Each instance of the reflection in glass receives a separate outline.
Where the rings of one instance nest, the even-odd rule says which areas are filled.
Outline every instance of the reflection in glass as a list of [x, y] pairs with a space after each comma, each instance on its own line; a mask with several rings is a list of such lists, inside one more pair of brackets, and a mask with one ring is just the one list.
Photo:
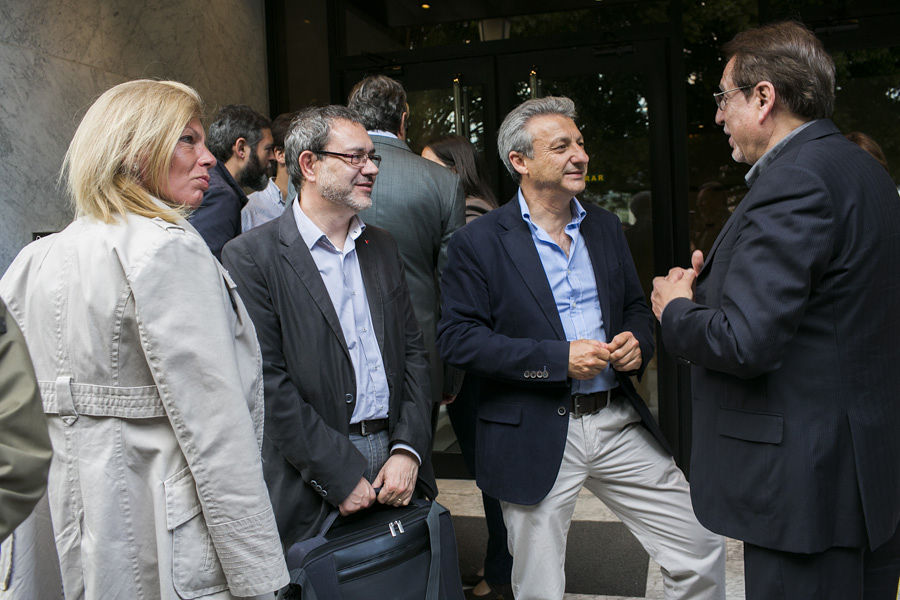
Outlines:
[[387, 14], [376, 20], [357, 9], [345, 10], [347, 56], [378, 52], [386, 52], [434, 47], [467, 45], [504, 39], [523, 39], [550, 36], [585, 34], [600, 36], [607, 34], [621, 35], [623, 31], [633, 27], [666, 23], [669, 19], [669, 0], [622, 0], [611, 3], [599, 3], [589, 8], [553, 12], [508, 16], [503, 18], [473, 19], [428, 24], [385, 26], [385, 22], [402, 22], [403, 18], [393, 19], [392, 10], [401, 11], [402, 7], [387, 3]]
[[900, 183], [900, 121], [897, 117], [900, 112], [900, 47], [838, 52], [833, 55], [837, 69], [837, 79], [834, 120], [841, 132], [857, 131], [868, 135], [879, 145], [884, 153], [892, 179]]
[[463, 113], [460, 120], [467, 131], [457, 132], [457, 119], [454, 91], [452, 82], [448, 82], [448, 88], [409, 91], [407, 95], [410, 108], [408, 131], [407, 135], [412, 149], [418, 153], [428, 141], [449, 134], [456, 134], [467, 136], [479, 153], [484, 153], [484, 103], [482, 86], [460, 86], [458, 97]]

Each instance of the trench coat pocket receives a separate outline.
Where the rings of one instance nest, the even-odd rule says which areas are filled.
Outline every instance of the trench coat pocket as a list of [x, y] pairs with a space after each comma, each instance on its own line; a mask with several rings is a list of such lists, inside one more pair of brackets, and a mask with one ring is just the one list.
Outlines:
[[189, 468], [186, 467], [164, 482], [166, 507], [166, 519], [167, 529], [172, 532], [173, 549], [172, 554], [173, 584], [177, 592], [182, 598], [190, 599], [227, 589], [227, 582], [211, 539], [196, 490], [196, 485]]
[[779, 414], [720, 408], [718, 412], [717, 431], [720, 435], [747, 441], [772, 444], [780, 444], [783, 437], [783, 417]]

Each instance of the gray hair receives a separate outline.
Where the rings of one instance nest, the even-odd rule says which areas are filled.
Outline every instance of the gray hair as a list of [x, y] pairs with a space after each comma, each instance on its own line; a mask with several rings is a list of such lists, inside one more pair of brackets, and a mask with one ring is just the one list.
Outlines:
[[347, 107], [336, 105], [322, 107], [311, 107], [298, 112], [291, 122], [284, 142], [285, 160], [293, 185], [299, 189], [304, 178], [298, 162], [300, 154], [305, 151], [318, 152], [324, 150], [329, 140], [332, 126], [335, 120], [341, 119], [362, 125], [359, 115]]
[[506, 116], [501, 125], [498, 134], [498, 152], [503, 163], [515, 181], [520, 182], [521, 176], [514, 168], [509, 158], [510, 152], [516, 152], [533, 159], [533, 136], [526, 128], [528, 121], [538, 115], [560, 115], [575, 120], [576, 116], [575, 104], [571, 99], [561, 96], [550, 96], [541, 98], [527, 100], [514, 109]]

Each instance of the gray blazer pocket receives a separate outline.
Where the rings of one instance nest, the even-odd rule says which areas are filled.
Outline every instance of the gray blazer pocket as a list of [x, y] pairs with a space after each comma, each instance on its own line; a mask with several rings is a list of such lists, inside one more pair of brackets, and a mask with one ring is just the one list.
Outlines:
[[718, 412], [717, 425], [717, 433], [724, 436], [754, 442], [774, 444], [780, 444], [783, 437], [783, 418], [780, 414], [749, 411], [745, 410], [720, 408]]
[[521, 422], [522, 407], [515, 404], [492, 403], [479, 406], [478, 413], [479, 419], [488, 422], [512, 425], [519, 425]]

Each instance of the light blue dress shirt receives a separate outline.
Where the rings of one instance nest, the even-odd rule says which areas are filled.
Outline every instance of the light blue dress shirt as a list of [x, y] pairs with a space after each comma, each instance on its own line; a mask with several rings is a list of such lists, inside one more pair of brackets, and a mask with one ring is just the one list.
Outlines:
[[[580, 225], [587, 213], [575, 197], [571, 199], [572, 220], [565, 228], [565, 232], [572, 241], [568, 255], [545, 231], [531, 220], [530, 212], [520, 189], [517, 195], [522, 216], [529, 228], [552, 292], [567, 340], [590, 339], [607, 342], [600, 301], [592, 265], [584, 239], [580, 232]], [[572, 393], [586, 394], [611, 389], [617, 385], [613, 368], [609, 366], [591, 380], [572, 380]]]
[[355, 373], [356, 383], [356, 403], [350, 422], [388, 418], [389, 390], [382, 357], [372, 322], [354, 241], [361, 235], [366, 225], [356, 216], [352, 218], [349, 231], [342, 251], [337, 249], [320, 229], [302, 212], [298, 201], [293, 201], [292, 207], [299, 231], [317, 266], [339, 320]]
[[[241, 227], [243, 232], [263, 224], [280, 216], [285, 209], [286, 204], [274, 179], [270, 178], [267, 187], [261, 191], [254, 192], [248, 195], [248, 201], [241, 211]], [[289, 182], [288, 195], [288, 200], [292, 199], [296, 193], [293, 187]]]
[[[303, 212], [296, 197], [291, 204], [299, 232], [310, 251], [337, 314], [350, 356], [356, 379], [356, 404], [349, 423], [357, 423], [361, 421], [388, 418], [390, 394], [382, 357], [373, 325], [354, 241], [363, 233], [365, 225], [358, 216], [353, 216], [343, 250], [338, 250], [321, 230]], [[391, 450], [403, 449], [413, 454], [421, 466], [421, 456], [409, 445], [402, 443], [392, 444]]]

